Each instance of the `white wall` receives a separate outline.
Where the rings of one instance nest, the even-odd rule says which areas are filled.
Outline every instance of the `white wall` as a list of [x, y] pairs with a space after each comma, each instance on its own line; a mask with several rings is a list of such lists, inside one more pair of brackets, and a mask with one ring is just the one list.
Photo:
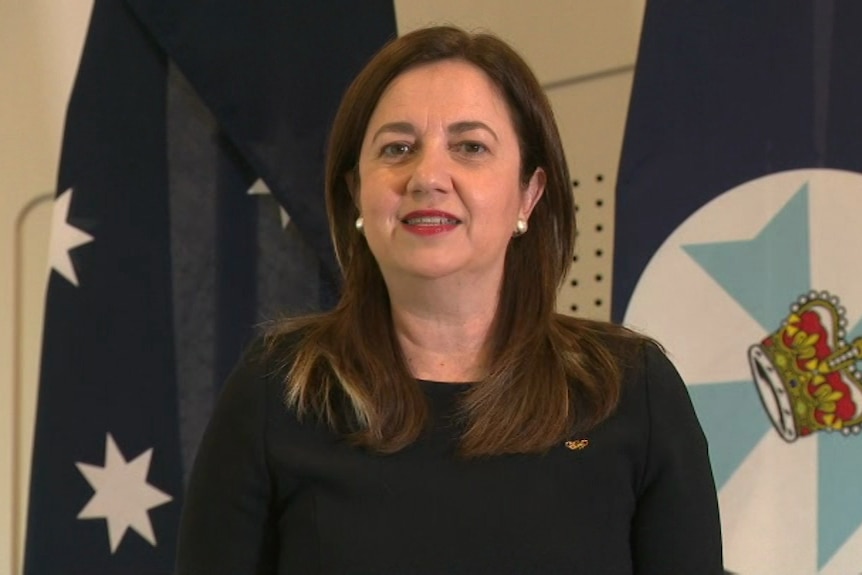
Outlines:
[[[64, 115], [93, 0], [0, 0], [0, 575], [18, 574], [25, 515], [45, 280], [47, 276], [47, 252], [50, 211], [48, 200], [54, 191]], [[606, 319], [609, 312], [613, 193], [643, 8], [645, 0], [395, 0], [400, 32], [431, 23], [449, 23], [491, 30], [511, 42], [536, 70], [554, 105], [573, 174], [580, 221], [578, 260], [560, 298], [560, 310]]]

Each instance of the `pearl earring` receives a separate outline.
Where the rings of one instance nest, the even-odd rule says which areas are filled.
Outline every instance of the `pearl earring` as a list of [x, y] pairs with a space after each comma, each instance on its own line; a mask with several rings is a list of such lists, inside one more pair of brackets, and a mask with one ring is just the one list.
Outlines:
[[364, 219], [361, 215], [356, 219], [355, 223], [355, 227], [356, 229], [359, 233], [364, 235]]
[[528, 226], [527, 221], [523, 218], [519, 218], [516, 223], [514, 236], [519, 236], [523, 235], [528, 230]]

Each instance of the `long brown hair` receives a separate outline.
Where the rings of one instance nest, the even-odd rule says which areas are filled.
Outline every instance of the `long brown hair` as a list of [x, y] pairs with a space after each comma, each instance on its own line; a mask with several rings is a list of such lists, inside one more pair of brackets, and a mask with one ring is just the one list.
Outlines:
[[[372, 59], [347, 90], [334, 121], [326, 166], [326, 196], [329, 225], [344, 280], [340, 302], [332, 312], [279, 322], [269, 334], [269, 355], [281, 358], [286, 375], [286, 401], [301, 417], [312, 413], [357, 444], [384, 453], [398, 451], [420, 436], [429, 418], [427, 400], [406, 365], [394, 333], [387, 290], [381, 272], [363, 237], [353, 227], [359, 214], [347, 182], [354, 178], [365, 129], [382, 93], [395, 77], [412, 67], [452, 58], [467, 62], [484, 71], [501, 92], [508, 105], [520, 146], [522, 184], [541, 166], [547, 177], [544, 193], [531, 214], [529, 231], [509, 243], [497, 312], [486, 341], [487, 376], [464, 393], [460, 409], [464, 424], [460, 450], [465, 456], [541, 452], [576, 431], [590, 428], [610, 415], [618, 402], [623, 370], [639, 339], [621, 327], [566, 317], [555, 313], [556, 294], [572, 260], [576, 228], [568, 169], [552, 110], [540, 85], [523, 59], [504, 42], [490, 34], [471, 34], [453, 27], [433, 27], [416, 31], [391, 41]], [[296, 339], [300, 340], [286, 349], [284, 343]]]

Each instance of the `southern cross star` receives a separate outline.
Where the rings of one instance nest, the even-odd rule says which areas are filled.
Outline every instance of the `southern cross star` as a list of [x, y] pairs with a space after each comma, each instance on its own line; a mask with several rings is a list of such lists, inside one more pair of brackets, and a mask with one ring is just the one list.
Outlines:
[[107, 522], [111, 552], [115, 553], [126, 532], [129, 528], [133, 529], [152, 545], [156, 547], [156, 539], [148, 513], [148, 510], [171, 501], [173, 498], [146, 482], [153, 450], [149, 449], [131, 461], [126, 461], [116, 444], [112, 435], [107, 433], [106, 450], [104, 467], [78, 462], [76, 466], [96, 492], [78, 515], [79, 519], [105, 518]]
[[73, 193], [73, 189], [69, 188], [59, 195], [54, 201], [52, 213], [52, 221], [49, 256], [50, 267], [75, 286], [79, 285], [75, 269], [69, 254], [71, 250], [94, 240], [93, 236], [68, 223], [68, 216]]

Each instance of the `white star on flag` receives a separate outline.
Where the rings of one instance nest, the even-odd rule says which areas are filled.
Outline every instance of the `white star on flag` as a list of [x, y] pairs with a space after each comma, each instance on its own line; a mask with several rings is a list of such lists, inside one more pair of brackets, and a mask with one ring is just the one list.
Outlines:
[[[248, 195], [271, 195], [271, 191], [262, 179], [258, 178], [247, 191]], [[279, 203], [279, 208], [281, 220], [282, 228], [286, 228], [290, 222], [290, 217], [286, 210]]]
[[94, 237], [68, 223], [68, 215], [74, 189], [69, 188], [57, 197], [53, 202], [49, 257], [50, 267], [56, 271], [76, 287], [79, 285], [75, 269], [68, 252], [75, 248], [93, 241]]
[[146, 479], [150, 464], [153, 450], [149, 449], [133, 460], [127, 462], [118, 448], [112, 435], [107, 433], [105, 465], [101, 467], [85, 463], [75, 462], [77, 467], [95, 491], [94, 495], [78, 515], [78, 519], [103, 518], [107, 520], [111, 554], [115, 553], [127, 530], [131, 527], [152, 545], [156, 547], [156, 540], [147, 510], [171, 501], [172, 497], [147, 483]]

